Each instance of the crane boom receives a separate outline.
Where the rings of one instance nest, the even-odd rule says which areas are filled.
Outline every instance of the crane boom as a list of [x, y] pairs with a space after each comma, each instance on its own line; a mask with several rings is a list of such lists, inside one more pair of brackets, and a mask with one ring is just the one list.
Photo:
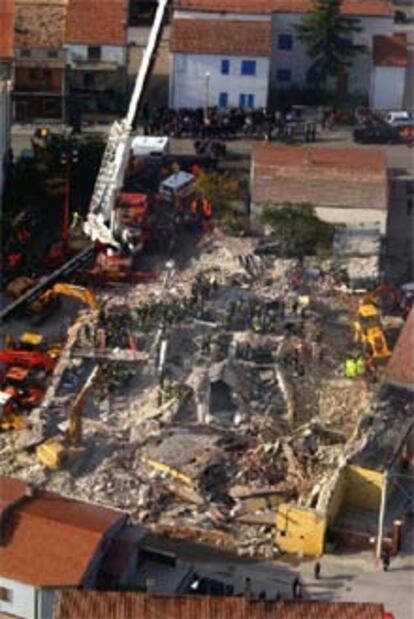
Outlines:
[[164, 18], [169, 0], [158, 0], [158, 6], [145, 50], [142, 58], [129, 105], [126, 117], [120, 121], [115, 121], [111, 128], [108, 140], [96, 181], [90, 205], [90, 209], [84, 227], [85, 233], [93, 240], [118, 248], [122, 245], [119, 240], [114, 237], [114, 208], [116, 200], [123, 183], [125, 171], [129, 155], [130, 137], [132, 129], [132, 125], [142, 98], [145, 82], [151, 66], [151, 62], [157, 47], [162, 29]]

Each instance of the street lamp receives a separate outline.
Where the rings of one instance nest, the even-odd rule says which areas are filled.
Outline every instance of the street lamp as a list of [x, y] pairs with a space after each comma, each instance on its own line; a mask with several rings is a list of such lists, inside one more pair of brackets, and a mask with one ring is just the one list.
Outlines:
[[210, 91], [210, 78], [211, 76], [209, 72], [206, 72], [205, 75], [206, 98], [206, 114], [209, 107]]

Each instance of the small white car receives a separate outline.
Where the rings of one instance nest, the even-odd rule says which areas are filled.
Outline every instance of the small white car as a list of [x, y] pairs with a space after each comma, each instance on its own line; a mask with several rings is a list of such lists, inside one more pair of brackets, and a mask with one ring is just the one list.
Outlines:
[[385, 119], [388, 124], [393, 127], [404, 126], [414, 124], [414, 120], [410, 116], [409, 112], [400, 110], [402, 111], [391, 111], [387, 113]]

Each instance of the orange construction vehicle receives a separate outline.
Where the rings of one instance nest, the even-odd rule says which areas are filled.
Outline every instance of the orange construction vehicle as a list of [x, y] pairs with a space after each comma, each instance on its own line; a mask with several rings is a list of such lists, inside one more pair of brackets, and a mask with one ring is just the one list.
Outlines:
[[68, 415], [68, 428], [66, 436], [62, 438], [54, 438], [43, 443], [37, 447], [36, 454], [39, 462], [50, 469], [56, 469], [60, 467], [64, 461], [74, 458], [82, 454], [85, 450], [82, 444], [82, 408], [89, 393], [99, 379], [100, 373], [99, 366], [95, 366], [84, 384], [78, 393], [70, 407]]
[[0, 350], [0, 363], [11, 365], [17, 365], [29, 368], [41, 368], [52, 372], [56, 364], [56, 360], [46, 354], [35, 351], [26, 351], [20, 350], [6, 349], [4, 350]]
[[39, 369], [47, 373], [54, 369], [56, 361], [44, 353], [9, 349], [0, 351], [0, 362], [7, 365], [0, 390], [0, 429], [4, 430], [15, 429], [20, 429], [25, 426], [21, 415], [24, 410], [32, 408], [40, 404], [46, 390], [44, 385], [45, 374], [37, 374]]
[[[29, 304], [28, 308], [29, 313], [39, 319], [43, 319], [56, 309], [58, 304], [58, 295], [64, 295], [80, 299], [89, 305], [92, 310], [98, 309], [98, 305], [96, 297], [92, 292], [85, 288], [65, 283], [57, 283]], [[19, 277], [11, 282], [6, 289], [6, 295], [13, 299], [17, 299], [36, 283], [33, 279], [26, 277]]]
[[365, 351], [369, 353], [374, 361], [386, 361], [391, 355], [381, 323], [379, 310], [374, 303], [364, 300], [357, 309], [357, 319], [353, 322], [354, 332], [354, 341], [360, 343], [363, 347]]

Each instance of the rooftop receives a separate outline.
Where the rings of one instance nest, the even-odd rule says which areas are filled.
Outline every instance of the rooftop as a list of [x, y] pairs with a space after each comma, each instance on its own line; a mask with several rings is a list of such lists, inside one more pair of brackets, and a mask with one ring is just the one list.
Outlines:
[[186, 19], [175, 19], [173, 23], [170, 46], [172, 52], [219, 54], [269, 56], [271, 49], [271, 22], [202, 20]]
[[75, 43], [95, 45], [124, 45], [126, 41], [127, 0], [70, 0], [68, 14], [66, 36], [67, 43]]
[[251, 163], [251, 188], [252, 202], [257, 205], [270, 204], [312, 204], [316, 206], [353, 209], [358, 208], [368, 208], [386, 210], [388, 205], [388, 182], [386, 156], [384, 151], [372, 149], [299, 146], [278, 146], [266, 144], [261, 144], [254, 147]]
[[152, 619], [156, 617], [172, 619], [225, 619], [229, 617], [241, 619], [383, 619], [384, 613], [382, 604], [364, 603], [300, 602], [270, 602], [252, 601], [241, 597], [183, 596], [166, 597], [135, 593], [76, 591], [62, 591], [59, 595], [54, 619], [103, 619], [131, 619]]
[[388, 383], [403, 387], [410, 389], [414, 389], [414, 308], [412, 308], [400, 334], [393, 351], [392, 357], [389, 361], [386, 371], [386, 379]]
[[[175, 0], [175, 7], [178, 9], [184, 9], [204, 12], [208, 11], [213, 12], [229, 12], [249, 14], [270, 14], [275, 12], [298, 13], [305, 13], [313, 10], [314, 4], [312, 0]], [[373, 16], [393, 16], [394, 11], [393, 2], [390, 0], [345, 0], [343, 4], [343, 12], [350, 15]]]
[[0, 30], [1, 34], [0, 39], [0, 58], [5, 59], [11, 58], [13, 55], [13, 34], [14, 4], [14, 0], [3, 0], [0, 3]]
[[16, 10], [14, 28], [15, 39], [14, 43], [16, 47], [29, 48], [39, 48], [54, 49], [59, 48], [65, 43], [65, 27], [69, 0], [15, 0]]
[[[120, 511], [85, 503], [41, 490], [30, 493], [30, 487], [22, 481], [1, 475], [0, 481], [1, 546], [0, 551], [0, 574], [4, 577], [38, 586], [72, 586], [80, 584], [96, 552], [107, 533], [126, 520], [126, 515]], [[45, 546], [45, 538], [49, 542]]]
[[373, 37], [373, 61], [375, 66], [383, 66], [406, 67], [408, 60], [407, 39], [405, 34], [400, 33], [392, 36], [377, 35]]
[[377, 149], [317, 147], [276, 146], [267, 144], [261, 144], [254, 147], [253, 154], [255, 165], [260, 166], [268, 166], [274, 168], [280, 168], [291, 169], [294, 175], [299, 167], [304, 171], [308, 170], [319, 177], [325, 175], [326, 171], [333, 172], [339, 175], [350, 176], [365, 174], [382, 176], [386, 169], [386, 156], [383, 150]]

